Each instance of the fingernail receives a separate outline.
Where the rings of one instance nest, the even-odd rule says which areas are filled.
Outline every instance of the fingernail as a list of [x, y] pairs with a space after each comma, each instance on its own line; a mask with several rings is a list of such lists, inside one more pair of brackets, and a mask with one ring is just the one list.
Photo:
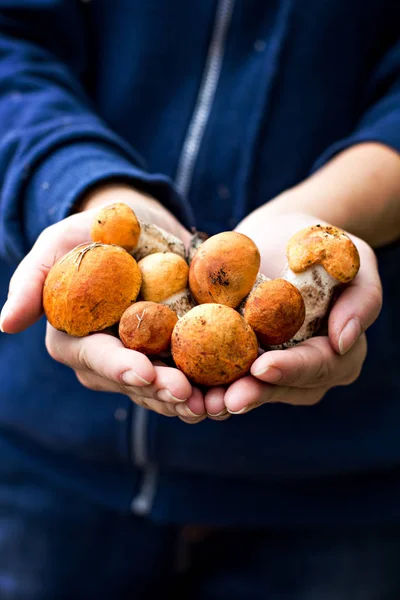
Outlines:
[[122, 381], [127, 385], [131, 386], [146, 385], [150, 385], [151, 383], [140, 376], [133, 370], [128, 370], [123, 373], [121, 377]]
[[246, 406], [241, 409], [242, 410], [237, 411], [233, 411], [229, 410], [229, 408], [226, 410], [232, 415], [238, 415], [243, 414], [250, 410], [251, 406]]
[[188, 398], [178, 398], [173, 395], [172, 395], [170, 391], [166, 389], [162, 389], [157, 392], [157, 398], [162, 401], [167, 402], [172, 402], [170, 401], [181, 403], [187, 401]]
[[343, 355], [348, 352], [358, 339], [362, 332], [360, 323], [357, 318], [351, 318], [345, 326], [342, 331], [340, 335], [338, 343], [339, 349], [340, 354]]
[[178, 414], [183, 417], [194, 418], [198, 418], [202, 416], [202, 414], [195, 414], [187, 405], [183, 404], [177, 404], [176, 406], [175, 404], [175, 409]]
[[214, 417], [212, 418], [220, 417], [224, 416], [228, 414], [228, 411], [225, 407], [223, 410], [216, 414], [215, 414], [208, 412], [207, 413], [209, 417]]
[[283, 378], [283, 374], [281, 370], [273, 366], [268, 366], [252, 374], [257, 377], [261, 377], [264, 379], [262, 380], [271, 383], [277, 383]]
[[10, 306], [9, 301], [6, 301], [1, 311], [0, 316], [0, 330], [3, 334], [4, 333], [3, 324], [7, 317], [10, 311]]

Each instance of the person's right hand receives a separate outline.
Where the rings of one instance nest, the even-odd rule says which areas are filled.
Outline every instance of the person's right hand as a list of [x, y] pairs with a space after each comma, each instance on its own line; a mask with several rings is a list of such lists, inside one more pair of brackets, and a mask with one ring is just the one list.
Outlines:
[[[166, 416], [177, 416], [186, 422], [195, 423], [206, 417], [202, 393], [191, 385], [185, 376], [179, 370], [165, 366], [160, 363], [154, 364], [145, 355], [125, 348], [119, 339], [106, 333], [97, 333], [81, 338], [76, 338], [56, 330], [47, 324], [46, 347], [51, 357], [72, 368], [81, 384], [93, 390], [123, 393], [136, 403]], [[45, 229], [27, 256], [21, 261], [10, 282], [8, 299], [2, 310], [0, 324], [5, 333], [18, 333], [36, 322], [43, 315], [42, 298], [43, 286], [48, 272], [55, 261], [79, 244], [90, 240], [90, 229], [94, 214], [100, 207], [116, 202], [124, 202], [131, 205], [140, 219], [159, 226], [174, 234], [187, 244], [190, 234], [173, 216], [155, 200], [124, 185], [104, 185], [91, 192], [80, 206], [80, 212]]]

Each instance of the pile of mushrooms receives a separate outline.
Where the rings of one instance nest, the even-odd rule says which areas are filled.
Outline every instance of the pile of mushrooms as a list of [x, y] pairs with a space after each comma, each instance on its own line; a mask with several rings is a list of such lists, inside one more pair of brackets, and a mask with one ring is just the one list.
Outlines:
[[247, 374], [260, 351], [293, 346], [317, 334], [329, 311], [335, 291], [355, 277], [360, 265], [358, 251], [348, 236], [337, 227], [317, 225], [301, 230], [290, 239], [287, 246], [287, 266], [281, 278], [270, 280], [260, 272], [260, 253], [254, 242], [243, 234], [227, 231], [208, 238], [202, 234], [194, 233], [188, 252], [180, 240], [156, 226], [139, 221], [131, 208], [124, 204], [114, 204], [101, 209], [96, 215], [91, 228], [92, 241], [74, 248], [50, 269], [43, 290], [43, 306], [48, 321], [56, 328], [73, 336], [83, 336], [118, 325], [118, 335], [125, 346], [153, 357], [171, 355], [175, 364], [194, 383], [206, 386], [226, 385]]

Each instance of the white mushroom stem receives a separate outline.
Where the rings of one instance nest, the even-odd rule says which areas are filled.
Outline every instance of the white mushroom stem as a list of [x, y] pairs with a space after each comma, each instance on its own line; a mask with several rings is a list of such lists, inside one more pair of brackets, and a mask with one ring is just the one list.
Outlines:
[[[280, 348], [293, 347], [299, 343], [306, 340], [315, 335], [318, 331], [322, 321], [327, 314], [330, 306], [335, 289], [341, 283], [329, 274], [322, 265], [315, 265], [301, 273], [294, 273], [288, 266], [282, 277], [294, 285], [301, 293], [304, 300], [306, 312], [305, 320], [301, 328], [292, 339], [278, 347]], [[270, 347], [273, 349], [279, 348], [277, 347]]]
[[180, 256], [186, 260], [186, 254], [185, 247], [182, 241], [172, 234], [155, 225], [146, 223], [140, 220], [139, 221], [141, 230], [137, 246], [134, 249], [131, 253], [134, 258], [138, 261], [147, 256], [159, 252], [171, 252]]
[[187, 288], [161, 301], [160, 303], [167, 306], [177, 314], [178, 318], [183, 317], [187, 312], [193, 308], [196, 304], [188, 288]]

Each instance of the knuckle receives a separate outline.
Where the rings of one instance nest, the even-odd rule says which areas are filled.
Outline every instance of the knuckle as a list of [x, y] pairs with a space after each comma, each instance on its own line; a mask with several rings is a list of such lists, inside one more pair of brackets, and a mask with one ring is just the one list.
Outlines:
[[54, 342], [53, 337], [51, 334], [47, 333], [45, 339], [45, 346], [48, 353], [50, 357], [54, 360], [58, 362], [63, 362], [62, 358], [60, 354], [59, 350]]
[[79, 347], [77, 356], [78, 364], [84, 369], [88, 371], [92, 371], [93, 370], [87, 355], [87, 350], [86, 345], [85, 343], [81, 343]]

